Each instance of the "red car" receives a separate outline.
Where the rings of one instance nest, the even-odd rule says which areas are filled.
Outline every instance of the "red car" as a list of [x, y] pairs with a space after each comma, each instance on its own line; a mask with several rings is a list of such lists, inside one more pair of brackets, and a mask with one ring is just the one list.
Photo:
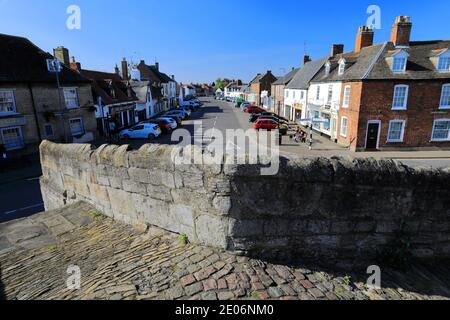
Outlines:
[[288, 130], [288, 126], [284, 124], [279, 124], [277, 121], [269, 119], [258, 119], [253, 126], [254, 129], [259, 130], [269, 130], [267, 131], [275, 130], [279, 128], [282, 135], [286, 135]]
[[266, 112], [266, 110], [256, 106], [248, 106], [245, 110], [245, 112], [253, 114], [256, 113], [261, 113]]

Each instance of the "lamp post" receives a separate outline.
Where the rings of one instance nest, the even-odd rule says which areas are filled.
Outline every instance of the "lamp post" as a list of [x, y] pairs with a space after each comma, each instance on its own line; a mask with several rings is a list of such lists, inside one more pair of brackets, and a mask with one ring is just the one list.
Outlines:
[[57, 86], [58, 94], [59, 107], [60, 107], [62, 123], [64, 135], [64, 141], [66, 144], [68, 140], [67, 133], [65, 125], [65, 111], [62, 103], [61, 90], [59, 75], [59, 74], [62, 70], [61, 62], [57, 59], [47, 59], [47, 67], [49, 72], [54, 73], [55, 73], [56, 77]]

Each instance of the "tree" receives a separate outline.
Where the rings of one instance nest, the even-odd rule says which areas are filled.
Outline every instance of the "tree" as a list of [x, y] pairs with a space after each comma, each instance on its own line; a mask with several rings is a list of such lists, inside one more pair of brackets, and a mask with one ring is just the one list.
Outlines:
[[223, 90], [224, 89], [226, 85], [224, 81], [225, 80], [223, 80], [220, 78], [216, 80], [215, 83], [215, 88], [216, 90], [219, 89]]

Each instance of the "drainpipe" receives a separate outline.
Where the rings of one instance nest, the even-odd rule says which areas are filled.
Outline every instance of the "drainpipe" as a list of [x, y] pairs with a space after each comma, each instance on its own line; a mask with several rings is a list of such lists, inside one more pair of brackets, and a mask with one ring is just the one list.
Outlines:
[[42, 136], [41, 134], [39, 121], [36, 106], [34, 96], [32, 89], [32, 86], [30, 82], [28, 82], [27, 85], [30, 92], [32, 104], [33, 111], [37, 129], [38, 136], [39, 142], [40, 144], [42, 141]]

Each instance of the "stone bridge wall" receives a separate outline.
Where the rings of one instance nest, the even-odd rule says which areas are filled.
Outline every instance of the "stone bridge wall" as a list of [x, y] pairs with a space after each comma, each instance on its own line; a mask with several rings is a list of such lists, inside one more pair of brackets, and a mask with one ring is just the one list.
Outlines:
[[42, 171], [41, 186], [46, 209], [52, 209], [81, 200], [88, 202], [107, 215], [130, 224], [147, 223], [178, 233], [186, 234], [190, 241], [251, 255], [274, 258], [289, 258], [293, 256], [304, 258], [348, 261], [372, 260], [388, 249], [402, 255], [402, 250], [419, 258], [450, 258], [450, 171], [417, 171], [390, 161], [330, 159], [281, 159], [280, 170], [276, 176], [261, 176], [259, 165], [174, 165], [173, 150], [183, 151], [176, 159], [188, 159], [191, 151], [207, 161], [209, 156], [194, 148], [179, 149], [175, 147], [147, 145], [136, 151], [127, 151], [127, 146], [103, 146], [94, 151], [90, 145], [60, 145], [45, 141], [41, 146]]

